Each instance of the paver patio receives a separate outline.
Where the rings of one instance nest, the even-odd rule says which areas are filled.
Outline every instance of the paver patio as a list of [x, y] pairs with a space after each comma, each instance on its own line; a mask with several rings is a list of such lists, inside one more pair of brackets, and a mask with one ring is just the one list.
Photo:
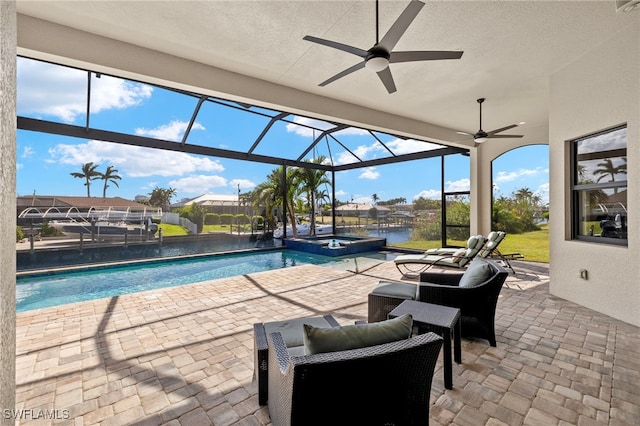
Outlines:
[[[330, 313], [343, 325], [367, 317], [366, 296], [380, 279], [401, 279], [392, 262], [362, 262], [339, 269], [308, 265], [26, 312], [17, 314], [17, 409], [25, 410], [19, 424], [122, 425], [270, 425], [268, 409], [257, 404], [257, 386], [253, 380], [253, 323]], [[520, 274], [510, 276], [499, 300], [496, 321], [497, 348], [491, 348], [486, 340], [463, 339], [463, 364], [454, 364], [453, 390], [444, 390], [441, 358], [438, 363], [432, 387], [431, 424], [484, 425], [640, 425], [640, 329], [548, 294], [548, 265], [514, 262]], [[51, 413], [38, 410], [54, 410], [57, 420], [28, 418]]]

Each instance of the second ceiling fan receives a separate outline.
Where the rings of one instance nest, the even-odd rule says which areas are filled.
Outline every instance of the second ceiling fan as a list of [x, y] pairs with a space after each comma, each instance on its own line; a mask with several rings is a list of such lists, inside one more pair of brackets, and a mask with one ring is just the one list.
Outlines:
[[344, 70], [318, 85], [325, 86], [337, 80], [365, 67], [377, 73], [378, 76], [390, 94], [397, 91], [389, 66], [390, 63], [396, 63], [420, 61], [451, 59], [459, 59], [462, 55], [463, 51], [393, 51], [394, 47], [413, 21], [424, 5], [422, 1], [412, 0], [380, 41], [379, 36], [379, 2], [376, 0], [376, 43], [370, 49], [365, 50], [345, 44], [307, 35], [302, 39], [340, 50], [361, 57], [362, 61]]
[[497, 129], [487, 132], [482, 129], [482, 104], [485, 100], [485, 98], [478, 98], [477, 101], [479, 105], [479, 130], [474, 134], [469, 133], [460, 131], [455, 132], [462, 135], [473, 136], [475, 143], [484, 143], [487, 139], [504, 138], [522, 138], [524, 135], [503, 135], [497, 134], [502, 132], [516, 127], [526, 123], [522, 122], [514, 124]]

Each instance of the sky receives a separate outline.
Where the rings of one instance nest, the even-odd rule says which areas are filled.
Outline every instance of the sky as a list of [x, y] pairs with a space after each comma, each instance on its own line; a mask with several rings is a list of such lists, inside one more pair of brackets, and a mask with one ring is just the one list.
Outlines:
[[[121, 179], [107, 188], [106, 196], [133, 199], [138, 195], [149, 195], [155, 187], [176, 189], [172, 203], [204, 194], [234, 194], [248, 192], [261, 183], [276, 165], [209, 157], [19, 130], [17, 137], [17, 195], [87, 196], [84, 179], [74, 178], [71, 173], [80, 172], [83, 164], [91, 162], [99, 165], [97, 170], [103, 172], [112, 165]], [[103, 75], [99, 79], [92, 73], [90, 127], [178, 142], [182, 139], [198, 99], [156, 87]], [[18, 58], [18, 115], [80, 126], [86, 125], [87, 77], [86, 72], [26, 59]], [[440, 199], [440, 159], [436, 158], [336, 172], [336, 198], [340, 201], [371, 202], [374, 193], [380, 201], [402, 197], [409, 203], [417, 197]], [[189, 134], [188, 143], [247, 152], [269, 120], [267, 117], [205, 101]], [[527, 188], [539, 196], [544, 203], [548, 202], [548, 146], [538, 145], [521, 148], [502, 155], [493, 163], [494, 193], [507, 196], [518, 189]], [[319, 155], [333, 159], [334, 165], [356, 162], [354, 155], [363, 160], [389, 156], [388, 151], [365, 130], [349, 128], [336, 134], [342, 145], [328, 139], [319, 144], [304, 159]], [[275, 124], [253, 153], [277, 156], [285, 152], [289, 158], [296, 159], [317, 136], [311, 129], [295, 124], [324, 123], [304, 117], [290, 116], [290, 122]], [[445, 159], [445, 192], [469, 190], [469, 158], [453, 154]], [[433, 148], [432, 144], [376, 133], [382, 142], [397, 155]], [[96, 180], [91, 183], [91, 196], [102, 197], [104, 180]], [[258, 112], [273, 115], [271, 111], [252, 108]]]

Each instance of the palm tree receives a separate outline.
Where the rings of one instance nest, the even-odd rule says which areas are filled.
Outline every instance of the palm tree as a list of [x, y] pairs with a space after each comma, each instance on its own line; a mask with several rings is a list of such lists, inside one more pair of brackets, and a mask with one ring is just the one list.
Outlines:
[[[330, 183], [329, 179], [326, 176], [326, 171], [317, 169], [307, 168], [300, 168], [295, 171], [294, 184], [303, 192], [307, 194], [307, 198], [311, 209], [311, 215], [310, 234], [315, 236], [315, 221], [316, 193], [318, 192], [318, 188], [324, 184]], [[326, 156], [320, 156], [310, 161], [312, 164], [321, 164], [326, 160]]]
[[373, 204], [375, 204], [379, 201], [379, 197], [378, 197], [377, 193], [374, 193], [372, 196], [372, 200]]
[[[318, 207], [325, 206], [329, 203], [331, 202], [331, 198], [329, 195], [328, 190], [325, 188], [320, 190], [320, 189], [316, 191], [315, 198], [316, 196], [316, 202], [318, 205]], [[324, 222], [324, 215], [321, 216], [322, 222], [323, 224]]]
[[275, 205], [273, 197], [273, 192], [269, 186], [268, 181], [256, 186], [251, 193], [251, 197], [252, 207], [255, 211], [262, 212], [264, 208], [264, 213], [266, 225], [266, 229], [269, 230], [275, 222], [273, 216], [273, 209]]
[[103, 198], [106, 198], [106, 192], [108, 187], [109, 187], [108, 183], [110, 182], [116, 185], [116, 187], [120, 187], [116, 180], [120, 180], [122, 177], [117, 174], [118, 170], [111, 165], [106, 168], [105, 173], [100, 173], [100, 178], [104, 180], [103, 193]]
[[152, 206], [161, 207], [165, 211], [169, 211], [170, 202], [171, 198], [176, 194], [176, 190], [172, 188], [163, 189], [165, 188], [156, 187], [150, 194], [149, 204]]
[[100, 179], [101, 173], [97, 171], [98, 164], [94, 164], [93, 162], [87, 162], [82, 167], [82, 172], [74, 172], [70, 173], [74, 178], [78, 178], [85, 179], [85, 185], [87, 189], [87, 197], [90, 197], [90, 189], [91, 181], [93, 180]]
[[266, 181], [256, 186], [253, 192], [254, 206], [265, 206], [267, 218], [272, 219], [272, 209], [279, 205], [283, 207], [283, 215], [288, 215], [292, 228], [293, 237], [297, 237], [297, 233], [295, 217], [294, 198], [297, 188], [294, 181], [296, 169], [288, 169], [283, 183], [283, 165], [271, 171]]
[[[618, 166], [613, 166], [613, 161], [609, 158], [605, 159], [604, 161], [597, 164], [598, 169], [593, 171], [593, 175], [600, 175], [597, 180], [598, 183], [607, 176], [610, 176], [611, 178], [610, 182], [614, 182], [616, 175], [621, 174], [627, 174], [627, 168], [626, 157], [623, 157], [624, 162]], [[618, 189], [614, 187], [614, 193], [617, 193]]]

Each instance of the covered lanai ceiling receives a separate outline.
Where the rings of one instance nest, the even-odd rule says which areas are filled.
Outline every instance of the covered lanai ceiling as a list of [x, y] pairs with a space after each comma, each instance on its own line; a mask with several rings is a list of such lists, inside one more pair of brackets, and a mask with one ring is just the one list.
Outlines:
[[[451, 60], [390, 64], [398, 91], [390, 95], [373, 72], [364, 68], [322, 88], [318, 84], [361, 60], [355, 56], [303, 40], [308, 34], [369, 50], [376, 40], [375, 1], [36, 1], [18, 0], [18, 54], [114, 72], [120, 75], [196, 91], [326, 119], [341, 119], [347, 123], [445, 143], [458, 147], [473, 147], [473, 139], [456, 134], [456, 130], [475, 133], [479, 128], [477, 98], [487, 98], [483, 108], [483, 129], [490, 130], [525, 121], [523, 125], [509, 132], [525, 135], [518, 143], [547, 143], [549, 77], [640, 17], [640, 12], [616, 13], [616, 1], [428, 1], [396, 45], [396, 50], [464, 50], [460, 60]], [[408, 1], [380, 1], [380, 35], [384, 34], [407, 6]], [[497, 138], [486, 143], [511, 143]]]

